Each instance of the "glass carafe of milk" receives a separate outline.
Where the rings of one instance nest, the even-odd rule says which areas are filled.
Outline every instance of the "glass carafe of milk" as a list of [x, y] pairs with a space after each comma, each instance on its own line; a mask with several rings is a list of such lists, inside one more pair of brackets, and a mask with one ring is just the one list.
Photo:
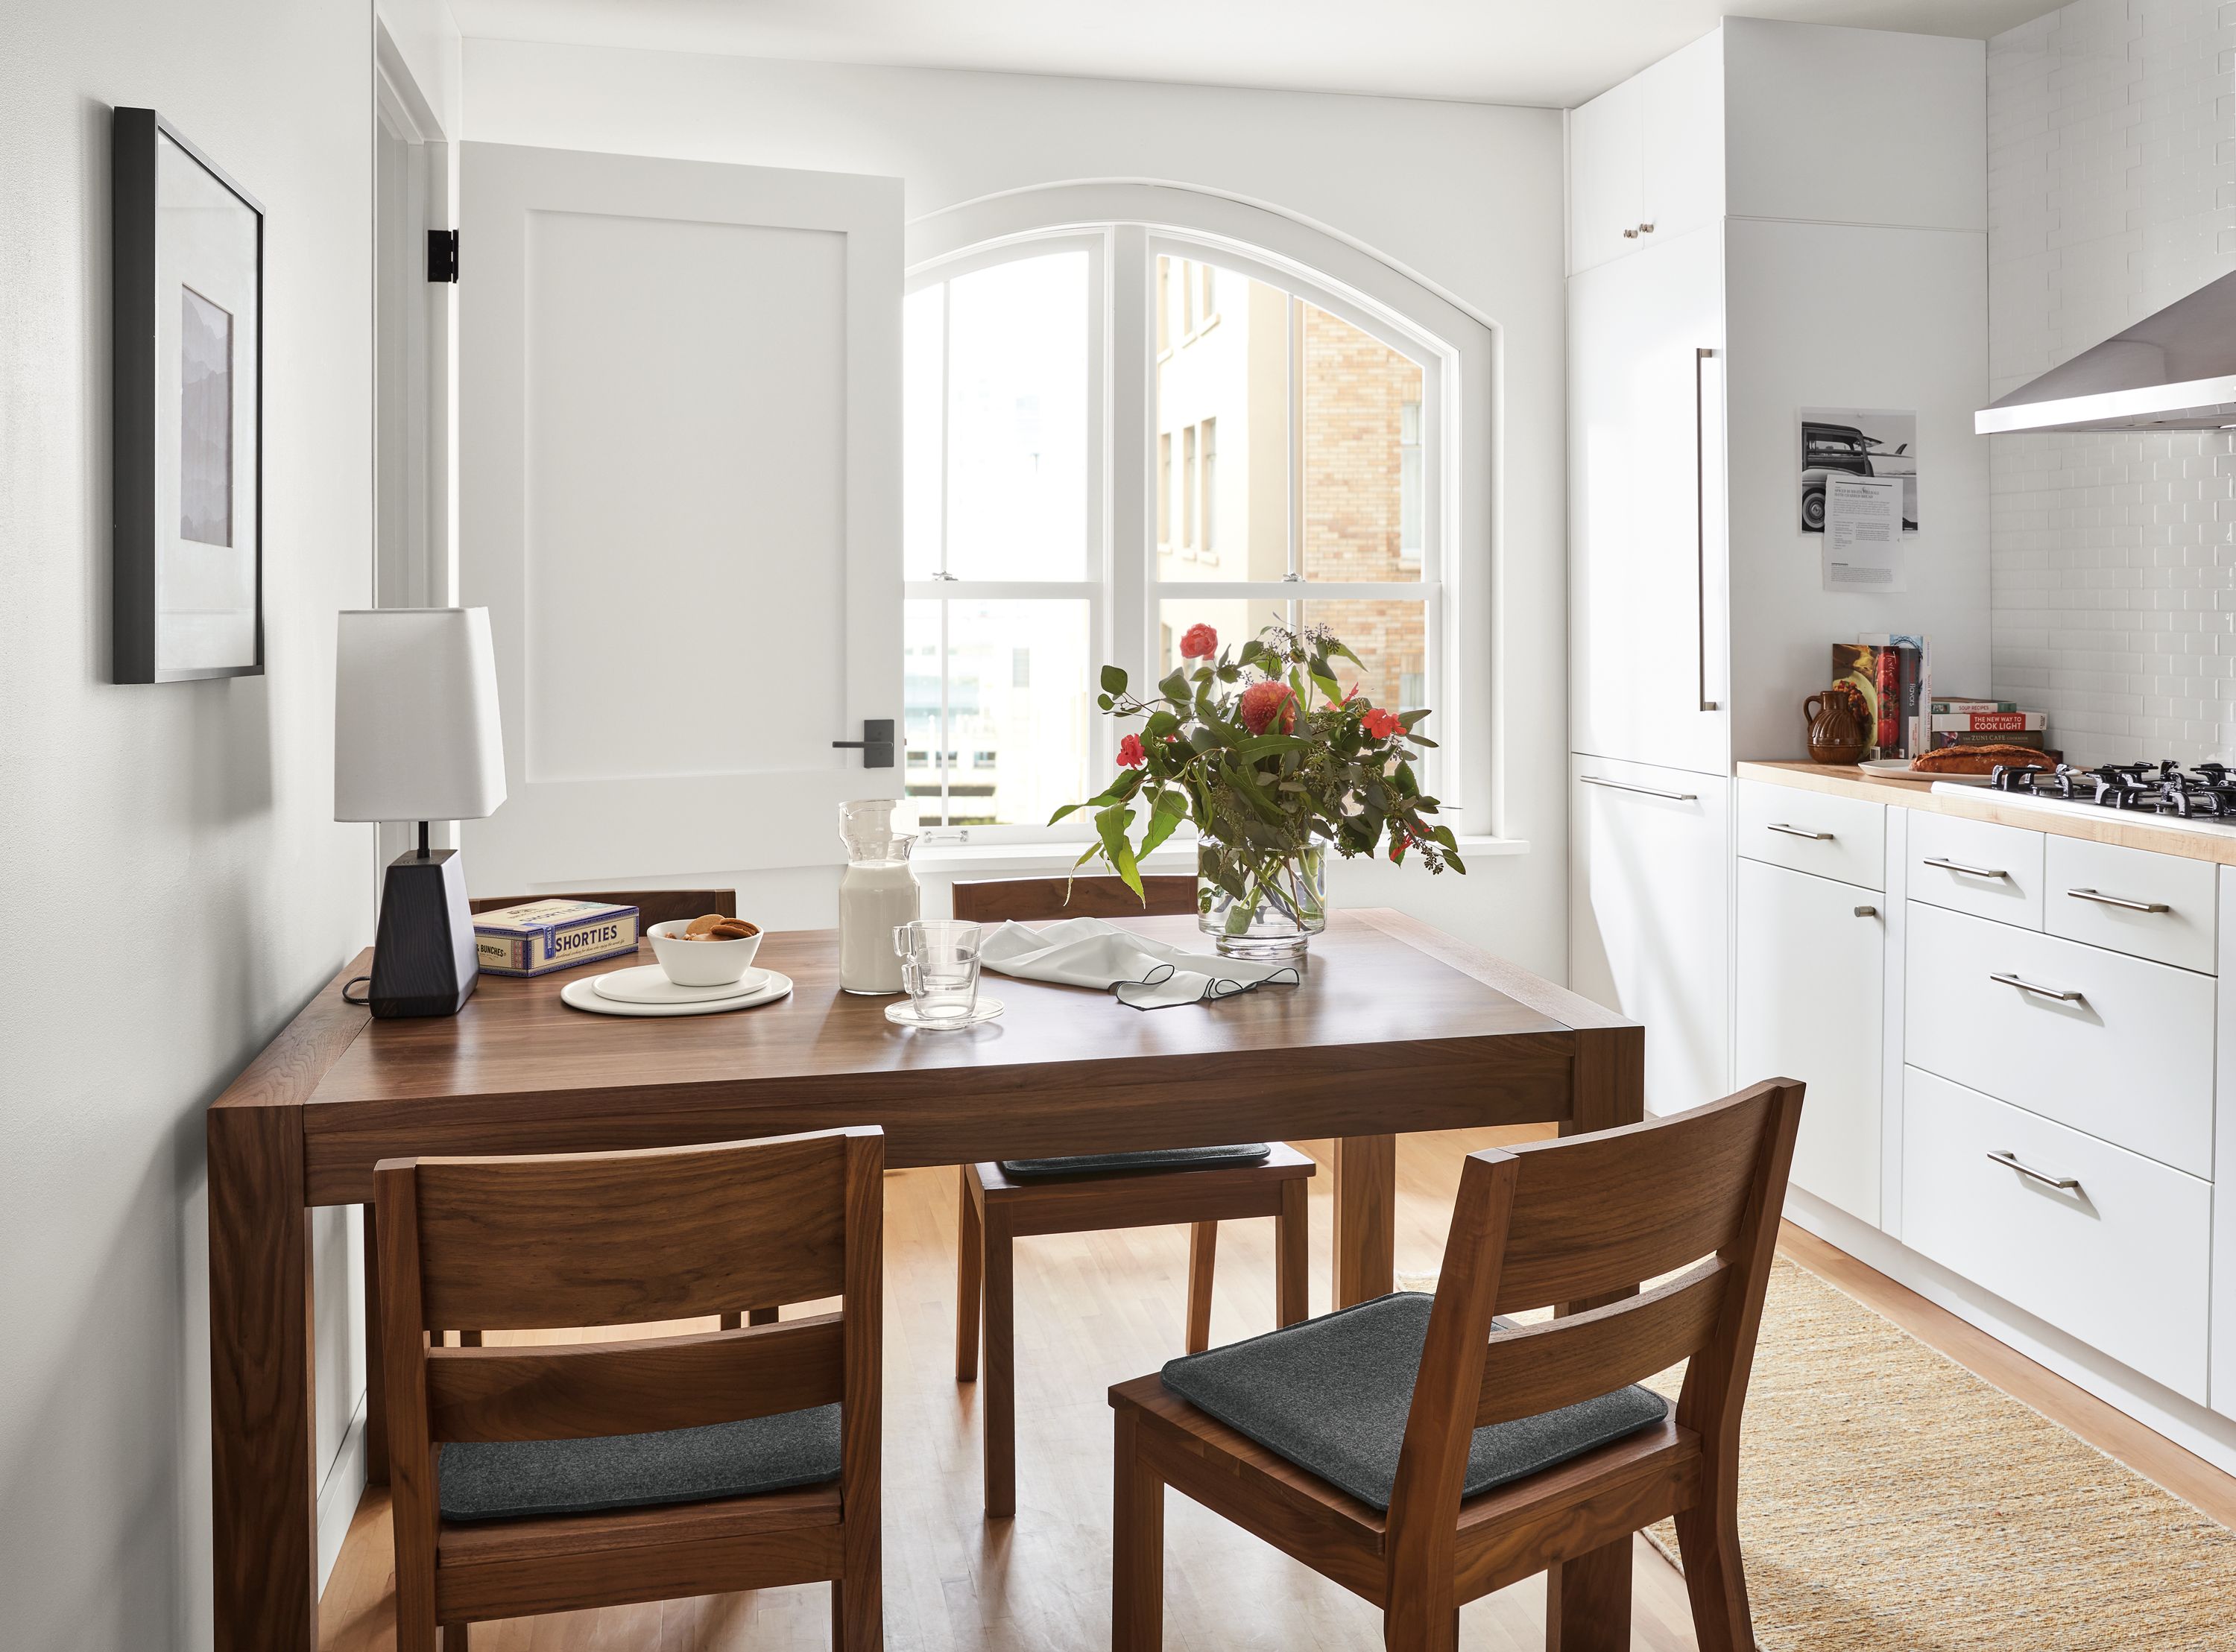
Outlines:
[[897, 994], [904, 990], [900, 960], [892, 944], [893, 929], [920, 918], [920, 891], [909, 862], [914, 838], [892, 831], [893, 799], [871, 799], [841, 803], [838, 826], [849, 856], [838, 885], [839, 986], [845, 992], [867, 995]]

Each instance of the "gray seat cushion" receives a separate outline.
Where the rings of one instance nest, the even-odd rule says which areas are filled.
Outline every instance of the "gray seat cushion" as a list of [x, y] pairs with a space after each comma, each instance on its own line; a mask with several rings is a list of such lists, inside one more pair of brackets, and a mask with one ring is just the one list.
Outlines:
[[736, 1497], [825, 1482], [840, 1472], [840, 1405], [833, 1404], [746, 1420], [640, 1434], [557, 1440], [445, 1443], [441, 1448], [438, 1472], [440, 1512], [444, 1519], [467, 1521], [595, 1511]]
[[[1173, 1360], [1161, 1371], [1164, 1385], [1211, 1416], [1378, 1510], [1387, 1511], [1433, 1299], [1421, 1293], [1398, 1292], [1246, 1341]], [[1465, 1497], [1526, 1477], [1665, 1419], [1666, 1402], [1643, 1386], [1633, 1386], [1557, 1410], [1475, 1430], [1463, 1488]]]
[[1200, 1170], [1264, 1163], [1270, 1156], [1270, 1146], [1263, 1142], [1225, 1146], [1152, 1150], [1036, 1159], [998, 1160], [1002, 1173], [1015, 1181], [1163, 1170]]

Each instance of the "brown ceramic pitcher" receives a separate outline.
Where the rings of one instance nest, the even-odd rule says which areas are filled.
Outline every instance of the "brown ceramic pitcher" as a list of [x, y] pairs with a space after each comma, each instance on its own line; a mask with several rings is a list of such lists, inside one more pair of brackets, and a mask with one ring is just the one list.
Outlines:
[[1811, 759], [1823, 764], [1853, 764], [1865, 757], [1869, 749], [1856, 694], [1846, 687], [1835, 687], [1808, 696], [1801, 706], [1807, 722], [1807, 741]]

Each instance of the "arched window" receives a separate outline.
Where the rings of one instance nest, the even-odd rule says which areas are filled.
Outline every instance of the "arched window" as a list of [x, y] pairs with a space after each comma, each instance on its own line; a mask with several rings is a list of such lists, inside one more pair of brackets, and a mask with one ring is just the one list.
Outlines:
[[1116, 662], [1142, 684], [1178, 665], [1178, 639], [1199, 622], [1237, 644], [1268, 623], [1328, 627], [1362, 658], [1358, 688], [1378, 705], [1437, 708], [1431, 789], [1457, 803], [1470, 763], [1451, 744], [1472, 676], [1454, 668], [1456, 351], [1388, 310], [1264, 250], [1171, 226], [1107, 222], [1012, 234], [923, 260], [912, 272], [905, 307], [904, 558], [906, 575], [905, 785], [930, 842], [1037, 837], [1053, 810], [1101, 789], [1121, 731], [1095, 709], [1098, 665]]

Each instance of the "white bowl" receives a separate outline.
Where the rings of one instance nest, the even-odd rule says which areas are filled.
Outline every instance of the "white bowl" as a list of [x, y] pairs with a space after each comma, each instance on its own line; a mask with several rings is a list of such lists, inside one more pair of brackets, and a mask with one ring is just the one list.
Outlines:
[[688, 940], [684, 938], [687, 921], [672, 921], [654, 925], [647, 933], [660, 967], [673, 984], [688, 987], [727, 986], [740, 980], [750, 968], [762, 938], [760, 934], [743, 939]]

